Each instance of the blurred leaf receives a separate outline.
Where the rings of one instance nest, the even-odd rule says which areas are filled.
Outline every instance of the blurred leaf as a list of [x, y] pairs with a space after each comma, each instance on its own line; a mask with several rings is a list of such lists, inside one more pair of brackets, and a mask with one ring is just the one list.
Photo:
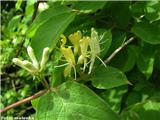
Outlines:
[[65, 31], [65, 34], [68, 35], [78, 30], [91, 30], [89, 29], [95, 25], [95, 19], [94, 21], [91, 17], [87, 16], [83, 16], [83, 18], [81, 15], [77, 14], [75, 17], [75, 19], [73, 21], [68, 27]]
[[102, 66], [101, 67], [97, 67], [93, 73], [90, 79], [92, 80], [92, 82], [93, 86], [99, 89], [108, 89], [116, 87], [127, 84], [129, 84], [129, 82], [124, 74], [119, 70], [113, 67], [106, 66], [108, 67], [106, 68]]
[[110, 108], [117, 113], [119, 113], [121, 108], [121, 104], [123, 95], [127, 92], [127, 86], [121, 86], [119, 87], [107, 90], [99, 95], [102, 97], [107, 103], [110, 103], [108, 104], [112, 107]]
[[132, 70], [132, 69], [134, 66], [136, 62], [136, 56], [137, 56], [136, 54], [138, 53], [137, 48], [138, 50], [137, 46], [131, 45], [128, 46], [128, 47], [115, 56], [111, 62], [111, 65], [115, 67], [116, 67], [124, 72], [128, 72], [128, 71]]
[[141, 96], [142, 97], [140, 92], [132, 91], [128, 94], [127, 99], [127, 100], [125, 104], [127, 105], [125, 106], [129, 106], [137, 103], [137, 102], [141, 102], [141, 98], [142, 100]]
[[21, 19], [21, 15], [17, 15], [13, 17], [9, 22], [7, 28], [8, 31], [12, 32], [16, 29], [14, 28], [17, 28], [18, 24], [19, 24]]
[[[148, 100], [142, 103], [136, 104], [130, 107], [131, 108], [127, 111], [122, 112], [122, 119], [125, 120], [156, 120], [160, 118], [160, 102], [155, 100]], [[127, 114], [129, 113], [133, 113], [135, 114]], [[132, 117], [130, 116], [132, 115]]]
[[17, 0], [15, 8], [17, 9], [15, 10], [21, 10], [21, 7], [23, 0]]
[[106, 2], [107, 1], [79, 1], [75, 3], [74, 8], [75, 9], [79, 10], [80, 12], [87, 13], [91, 13], [95, 12], [100, 9], [101, 9], [105, 6]]
[[[99, 56], [101, 59], [105, 58], [108, 51], [111, 45], [112, 41], [112, 34], [110, 30], [101, 29], [97, 29], [97, 31], [101, 37], [102, 34], [103, 38], [99, 41], [100, 44], [101, 52]], [[101, 63], [99, 59], [96, 59], [95, 64], [100, 64]]]
[[129, 46], [128, 47], [127, 51], [128, 57], [125, 62], [125, 64], [122, 69], [123, 72], [127, 72], [131, 70], [134, 66], [136, 61], [136, 56], [137, 52], [136, 54], [137, 50], [136, 51], [137, 47], [132, 45], [131, 45]]
[[41, 97], [35, 99], [34, 98], [31, 102], [32, 105], [35, 110], [37, 110], [38, 105], [40, 98]]
[[36, 3], [37, 5], [36, 0], [27, 0], [27, 2], [26, 0], [27, 4], [25, 8], [25, 16], [23, 20], [25, 21], [23, 22], [27, 22], [26, 23], [32, 20], [33, 18], [32, 19], [35, 7], [35, 5]]
[[101, 47], [100, 45], [102, 52], [101, 51], [100, 55], [101, 58], [105, 57], [105, 56], [107, 53], [111, 45], [112, 41], [112, 34], [110, 30], [107, 30], [109, 31], [105, 31], [103, 34], [103, 37], [101, 41], [100, 40]]
[[60, 86], [58, 91], [50, 93], [47, 94], [41, 97], [38, 103], [36, 114], [36, 119], [47, 120], [59, 119], [60, 120], [74, 120], [78, 118], [80, 120], [105, 120], [107, 119], [112, 120], [119, 120], [119, 118], [109, 107], [105, 102], [89, 89], [83, 85], [80, 84], [75, 82], [70, 81], [65, 83]]
[[144, 48], [143, 46], [140, 52], [139, 56], [137, 60], [137, 65], [139, 70], [144, 74], [145, 74], [145, 75], [147, 78], [148, 79], [151, 75], [153, 71], [154, 64], [155, 58], [155, 51], [154, 46], [153, 46], [146, 44], [145, 43]]
[[152, 21], [160, 20], [160, 2], [158, 1], [150, 1], [146, 3], [146, 6], [144, 10], [145, 12], [145, 16], [148, 20], [154, 22]]
[[156, 49], [157, 51], [155, 57], [155, 62], [154, 67], [160, 71], [160, 45], [156, 47], [158, 48]]
[[117, 30], [113, 30], [112, 33], [112, 42], [108, 52], [107, 55], [109, 55], [121, 45], [123, 44], [126, 39], [126, 34], [127, 33], [123, 32]]
[[144, 8], [147, 2], [143, 1], [136, 1], [135, 3], [130, 6], [130, 9], [134, 17], [142, 17], [140, 16], [144, 14]]
[[112, 14], [113, 18], [118, 26], [121, 28], [123, 28], [127, 27], [131, 16], [130, 10], [129, 9], [130, 1], [121, 1], [117, 2], [113, 2], [112, 8], [113, 6], [112, 10]]
[[153, 44], [160, 44], [160, 28], [153, 24], [146, 23], [144, 22], [140, 22], [142, 23], [138, 23], [134, 25], [131, 31], [142, 40], [148, 43]]

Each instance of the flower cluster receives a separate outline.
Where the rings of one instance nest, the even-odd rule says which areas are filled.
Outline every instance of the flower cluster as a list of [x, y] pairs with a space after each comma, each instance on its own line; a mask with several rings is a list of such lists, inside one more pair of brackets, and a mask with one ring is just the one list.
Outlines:
[[41, 62], [39, 64], [35, 56], [33, 49], [29, 46], [27, 49], [28, 54], [32, 62], [30, 62], [26, 60], [23, 61], [18, 58], [13, 58], [12, 62], [13, 60], [13, 64], [14, 63], [22, 68], [23, 68], [29, 72], [34, 75], [36, 75], [43, 70], [44, 70], [44, 69], [49, 57], [49, 54], [50, 52], [48, 47], [44, 48], [43, 51]]
[[[60, 51], [67, 62], [66, 64], [55, 66], [56, 67], [66, 66], [64, 70], [64, 77], [70, 76], [71, 74], [72, 69], [74, 70], [75, 80], [76, 78], [76, 65], [83, 65], [82, 70], [84, 73], [87, 67], [88, 69], [88, 73], [89, 75], [92, 71], [95, 61], [96, 57], [97, 58], [106, 66], [99, 56], [100, 52], [101, 52], [100, 43], [101, 38], [98, 34], [96, 30], [93, 27], [91, 30], [91, 34], [92, 35], [88, 36], [83, 35], [81, 31], [78, 31], [70, 35], [69, 35], [68, 39], [63, 35], [61, 35], [61, 40]], [[28, 54], [32, 62], [30, 62], [26, 60], [23, 61], [17, 58], [14, 58], [13, 61], [15, 64], [25, 69], [29, 72], [34, 75], [38, 75], [41, 71], [43, 71], [48, 60], [50, 52], [49, 48], [44, 48], [41, 61], [39, 64], [38, 62], [34, 54], [34, 53], [33, 49], [29, 46], [27, 49]], [[68, 46], [67, 44], [67, 40], [71, 42], [73, 46]]]
[[[64, 76], [70, 76], [72, 68], [73, 68], [75, 76], [75, 80], [76, 78], [76, 67], [75, 69], [76, 64], [83, 64], [83, 69], [82, 67], [83, 73], [88, 66], [89, 64], [89, 69], [88, 74], [90, 74], [93, 68], [94, 63], [96, 58], [97, 58], [106, 66], [104, 62], [102, 61], [98, 55], [99, 55], [101, 51], [100, 47], [100, 43], [99, 43], [101, 38], [98, 35], [98, 34], [94, 28], [92, 28], [91, 31], [91, 35], [89, 36], [83, 36], [81, 31], [78, 31], [70, 35], [69, 35], [68, 39], [73, 45], [73, 50], [71, 49], [72, 47], [70, 46], [66, 46], [67, 40], [67, 39], [63, 34], [61, 37], [61, 41], [62, 43], [60, 47], [60, 50], [64, 57], [67, 62], [66, 64], [59, 66], [63, 66], [66, 65], [65, 69], [64, 70]], [[78, 56], [77, 63], [76, 60], [76, 56]]]

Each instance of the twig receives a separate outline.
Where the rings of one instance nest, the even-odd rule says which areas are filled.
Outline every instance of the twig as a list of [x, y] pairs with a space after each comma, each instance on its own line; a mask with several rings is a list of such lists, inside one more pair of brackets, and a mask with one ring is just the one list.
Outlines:
[[114, 51], [104, 62], [106, 64], [108, 64], [119, 52], [131, 42], [136, 38], [132, 37], [128, 40]]
[[46, 93], [50, 91], [48, 90], [43, 90], [27, 98], [21, 100], [6, 107], [2, 109], [0, 109], [0, 113], [2, 113], [10, 109], [20, 105], [22, 104], [30, 101], [41, 96]]

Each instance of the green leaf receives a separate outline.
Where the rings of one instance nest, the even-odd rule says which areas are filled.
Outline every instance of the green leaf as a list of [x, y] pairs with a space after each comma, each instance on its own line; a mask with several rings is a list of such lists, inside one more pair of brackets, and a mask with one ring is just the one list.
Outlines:
[[119, 119], [118, 115], [113, 112], [109, 107], [107, 103], [106, 103], [99, 97], [93, 92], [88, 88], [78, 83], [70, 81], [63, 84], [59, 87], [58, 91], [49, 93], [41, 97], [38, 103], [36, 114], [36, 119], [45, 120], [74, 120], [78, 118], [78, 120], [119, 120]]
[[21, 7], [23, 1], [21, 0], [17, 0], [16, 5], [15, 6], [16, 10], [22, 10]]
[[144, 10], [145, 12], [145, 16], [148, 20], [152, 22], [155, 21], [160, 20], [160, 2], [158, 1], [150, 1], [146, 3], [146, 6]]
[[93, 73], [93, 74], [90, 79], [92, 80], [92, 82], [93, 86], [99, 89], [108, 89], [116, 87], [123, 85], [131, 83], [127, 80], [127, 79], [125, 75], [119, 70], [113, 67], [106, 66], [108, 67], [106, 68], [102, 66], [101, 67], [97, 67]]
[[78, 1], [80, 2], [76, 2], [74, 6], [74, 9], [76, 9], [80, 11], [80, 12], [87, 13], [91, 13], [95, 12], [99, 9], [101, 9], [105, 6], [106, 2], [107, 1]]
[[[110, 30], [100, 29], [97, 30], [97, 31], [101, 37], [102, 34], [103, 38], [100, 40], [100, 44], [101, 52], [99, 56], [102, 60], [105, 56], [106, 58], [106, 55], [111, 45], [112, 41], [112, 34]], [[96, 59], [95, 64], [97, 64], [101, 63], [99, 59]]]
[[115, 56], [111, 62], [111, 65], [123, 71], [123, 72], [127, 72], [131, 70], [132, 70], [132, 69], [134, 66], [136, 62], [137, 47], [138, 46], [130, 45], [128, 47]]
[[147, 78], [148, 79], [151, 75], [153, 71], [154, 64], [155, 58], [155, 51], [154, 46], [153, 46], [146, 44], [145, 43], [144, 48], [143, 46], [140, 52], [139, 56], [137, 60], [137, 65], [139, 70], [144, 74], [145, 74], [145, 75]]
[[28, 34], [29, 37], [32, 37], [32, 41], [31, 44], [33, 48], [38, 59], [39, 60], [40, 60], [43, 49], [43, 48], [48, 47], [54, 48], [56, 45], [60, 36], [64, 31], [67, 27], [72, 21], [74, 19], [75, 13], [71, 12], [71, 10], [64, 6], [60, 6], [62, 7], [53, 7], [46, 10], [39, 14], [39, 16], [38, 16], [30, 29], [29, 33]]
[[112, 16], [117, 25], [121, 28], [124, 28], [128, 26], [129, 21], [131, 17], [131, 13], [129, 9], [130, 1], [122, 1], [118, 2], [113, 2], [112, 8], [113, 6], [112, 11]]
[[26, 3], [27, 4], [25, 8], [25, 13], [24, 22], [26, 22], [26, 23], [30, 21], [32, 21], [30, 20], [34, 18], [32, 18], [33, 16], [33, 15], [35, 7], [36, 0], [27, 0]]
[[16, 29], [14, 28], [17, 28], [18, 24], [19, 24], [21, 19], [21, 15], [17, 15], [13, 17], [8, 24], [7, 28], [8, 30], [8, 31], [12, 32]]
[[121, 109], [121, 102], [123, 102], [122, 99], [123, 95], [127, 92], [127, 86], [119, 86], [121, 87], [117, 87], [112, 89], [107, 90], [99, 95], [102, 97], [107, 103], [110, 103], [108, 104], [112, 107], [110, 108], [117, 113], [119, 113]]
[[141, 17], [140, 16], [144, 14], [144, 9], [147, 2], [143, 1], [138, 1], [136, 2], [130, 6], [130, 9], [134, 17], [136, 17], [140, 19]]
[[155, 64], [154, 65], [155, 69], [159, 70], [160, 72], [160, 61], [159, 63], [160, 57], [160, 44], [159, 47], [158, 45], [156, 49], [157, 51], [157, 52], [155, 56]]
[[142, 94], [140, 92], [132, 91], [128, 93], [126, 103], [125, 102], [126, 106], [129, 106], [137, 103], [141, 101], [142, 97]]
[[101, 58], [105, 57], [105, 56], [107, 53], [111, 45], [112, 41], [112, 34], [110, 30], [107, 31], [106, 30], [103, 34], [103, 37], [101, 41], [100, 42], [101, 46], [100, 46], [102, 51], [100, 55]]
[[111, 53], [119, 47], [119, 46], [123, 44], [126, 39], [126, 34], [127, 33], [123, 32], [117, 30], [113, 30], [112, 33], [112, 43], [107, 54], [108, 55], [113, 54]]
[[134, 66], [136, 61], [136, 54], [137, 50], [136, 52], [137, 47], [135, 46], [130, 46], [132, 45], [128, 46], [127, 52], [128, 56], [125, 62], [124, 60], [123, 60], [125, 63], [122, 69], [123, 72], [127, 72], [131, 70]]
[[139, 23], [138, 23], [134, 25], [131, 31], [138, 37], [142, 40], [148, 43], [153, 44], [160, 44], [160, 28], [156, 25], [143, 22]]
[[68, 27], [65, 31], [65, 34], [68, 35], [75, 32], [75, 31], [80, 30], [90, 30], [95, 24], [95, 19], [94, 21], [91, 17], [87, 16], [82, 16], [81, 14], [77, 14], [75, 17], [75, 19], [73, 21]]
[[160, 118], [160, 102], [157, 100], [148, 100], [142, 103], [136, 104], [131, 107], [129, 107], [131, 108], [127, 111], [122, 112], [122, 119], [125, 120], [158, 120], [156, 119]]
[[40, 97], [36, 99], [33, 99], [31, 102], [32, 106], [36, 111], [40, 98]]

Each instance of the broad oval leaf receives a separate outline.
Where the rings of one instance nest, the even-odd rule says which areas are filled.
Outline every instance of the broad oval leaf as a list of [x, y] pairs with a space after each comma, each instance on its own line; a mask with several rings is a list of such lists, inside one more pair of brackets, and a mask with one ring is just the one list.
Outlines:
[[119, 116], [111, 110], [107, 104], [99, 97], [88, 88], [78, 83], [70, 81], [65, 83], [60, 86], [57, 92], [52, 92], [47, 94], [43, 96], [38, 100], [35, 118], [39, 120], [85, 120], [119, 120]]
[[148, 43], [153, 44], [160, 44], [160, 28], [157, 26], [156, 25], [143, 22], [139, 23], [136, 23], [138, 24], [134, 25], [131, 31], [142, 40]]
[[101, 9], [105, 6], [106, 2], [107, 1], [79, 1], [75, 3], [74, 8], [80, 11], [81, 12], [87, 13], [91, 13], [95, 12], [100, 9]]
[[92, 77], [90, 78], [92, 82], [93, 86], [99, 89], [108, 89], [116, 87], [123, 85], [131, 83], [127, 80], [127, 79], [124, 73], [119, 70], [113, 67], [106, 66], [108, 67], [106, 68], [102, 66], [97, 68], [96, 69], [93, 73]]
[[55, 47], [59, 37], [64, 31], [67, 27], [72, 21], [74, 19], [75, 13], [74, 13], [68, 8], [64, 6], [59, 6], [61, 7], [52, 7], [41, 13], [39, 15], [36, 19], [29, 31], [28, 34], [29, 37], [32, 37], [31, 45], [33, 48], [35, 52], [36, 57], [37, 55], [38, 60], [40, 60], [43, 49], [43, 48], [48, 47], [54, 48]]

